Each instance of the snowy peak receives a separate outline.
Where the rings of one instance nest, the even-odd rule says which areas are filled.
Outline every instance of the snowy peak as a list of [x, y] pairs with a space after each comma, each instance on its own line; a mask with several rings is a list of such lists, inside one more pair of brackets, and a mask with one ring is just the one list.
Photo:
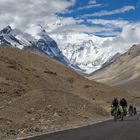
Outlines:
[[13, 29], [9, 26], [5, 27], [1, 32], [0, 30], [0, 44], [4, 46], [8, 46], [17, 47], [20, 49], [23, 49], [33, 51], [37, 53], [37, 52], [50, 57], [78, 71], [86, 74], [90, 74], [95, 71], [101, 68], [106, 64], [112, 62], [119, 52], [120, 51], [115, 48], [106, 46], [104, 46], [104, 42], [113, 38], [102, 38], [94, 35], [83, 33], [77, 33], [73, 32], [65, 33], [50, 34], [50, 37], [44, 28], [40, 25], [37, 26], [34, 26], [29, 29], [26, 30], [26, 32], [21, 32], [21, 31], [17, 29]]
[[136, 45], [134, 45], [123, 55], [127, 55], [133, 57], [140, 56], [140, 44]]
[[101, 68], [103, 64], [110, 60], [111, 60], [112, 57], [118, 53], [118, 52], [115, 48], [106, 46], [103, 46], [103, 45], [106, 40], [113, 39], [111, 38], [103, 38], [95, 36], [90, 34], [82, 33], [69, 33], [65, 34], [56, 34], [58, 35], [53, 34], [51, 35], [56, 41], [62, 52], [68, 59], [72, 64], [77, 66], [81, 68], [82, 69], [84, 73], [89, 74]]
[[20, 49], [23, 49], [32, 51], [37, 53], [46, 55], [66, 65], [70, 65], [70, 63], [68, 59], [64, 56], [58, 47], [57, 43], [50, 37], [44, 29], [39, 27], [38, 30], [34, 36], [30, 35], [32, 34], [24, 33], [23, 31], [23, 34], [20, 30], [14, 29], [12, 29], [9, 25], [2, 30], [0, 32], [0, 44], [1, 46], [16, 47]]
[[4, 28], [4, 29], [0, 31], [0, 34], [9, 34], [12, 30], [12, 29], [8, 24], [8, 26]]
[[42, 29], [38, 34], [38, 36], [39, 36], [43, 39], [48, 41], [49, 42], [55, 42], [47, 33], [45, 30], [46, 29]]
[[4, 46], [5, 45], [6, 46], [10, 46], [14, 47], [23, 48], [23, 46], [21, 42], [21, 41], [16, 38], [16, 32], [9, 26], [6, 27], [2, 30], [0, 32], [0, 44]]

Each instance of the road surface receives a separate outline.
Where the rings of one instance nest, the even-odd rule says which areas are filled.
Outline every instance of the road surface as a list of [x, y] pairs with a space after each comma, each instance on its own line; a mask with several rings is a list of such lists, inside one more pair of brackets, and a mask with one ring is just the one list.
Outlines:
[[50, 134], [39, 136], [33, 138], [25, 139], [28, 140], [140, 140], [140, 115], [137, 115], [133, 117], [128, 117], [123, 120], [125, 121], [119, 121], [115, 122], [112, 120], [88, 126], [80, 128], [63, 131]]

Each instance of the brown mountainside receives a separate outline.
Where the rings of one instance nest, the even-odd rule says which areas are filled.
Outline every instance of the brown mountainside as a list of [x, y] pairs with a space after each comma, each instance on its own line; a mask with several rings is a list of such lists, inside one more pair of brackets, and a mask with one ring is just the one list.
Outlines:
[[112, 86], [118, 86], [125, 89], [129, 92], [134, 94], [135, 93], [140, 96], [139, 90], [140, 92], [140, 85], [139, 87], [140, 81], [140, 44], [136, 45], [134, 45], [125, 53], [118, 58], [110, 65], [94, 73], [94, 75], [89, 78], [96, 80], [100, 82], [105, 83]]
[[108, 114], [105, 109], [108, 107], [109, 103], [116, 94], [120, 98], [124, 96], [130, 100], [132, 100], [129, 94], [123, 91], [119, 91], [114, 88], [86, 79], [70, 69], [47, 58], [31, 53], [12, 48], [0, 48], [0, 139], [10, 139], [18, 137], [49, 132], [84, 125], [88, 123], [92, 123], [96, 121], [102, 120], [108, 116]]

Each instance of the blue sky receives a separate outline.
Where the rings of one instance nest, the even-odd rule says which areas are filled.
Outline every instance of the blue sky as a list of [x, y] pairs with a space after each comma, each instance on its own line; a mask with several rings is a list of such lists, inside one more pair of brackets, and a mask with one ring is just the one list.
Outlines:
[[99, 36], [103, 38], [105, 37], [109, 40], [104, 42], [103, 47], [105, 46], [118, 48], [125, 49], [132, 46], [134, 44], [140, 43], [140, 35], [139, 37], [140, 31], [140, 0], [21, 0], [18, 3], [17, 0], [0, 0], [0, 18], [1, 20], [0, 25], [0, 29], [2, 29], [8, 25], [10, 25], [13, 29], [15, 28], [19, 29], [23, 32], [29, 33], [34, 36], [40, 27], [40, 25], [47, 31], [50, 36], [54, 34], [54, 35], [58, 36], [60, 35], [64, 36], [75, 34], [81, 36], [91, 36], [97, 38], [94, 36]]
[[19, 4], [16, 0], [0, 0], [0, 17], [1, 21], [0, 24], [0, 28], [4, 28], [5, 26], [10, 25], [14, 28], [19, 28], [24, 31], [30, 28], [39, 24], [43, 26], [47, 31], [49, 33], [55, 33], [55, 34], [59, 33], [78, 32], [92, 34], [100, 36], [117, 36], [123, 32], [127, 27], [127, 30], [131, 30], [135, 28], [139, 29], [140, 21], [140, 0], [20, 0]]
[[[67, 14], [63, 14], [63, 16], [70, 17], [76, 17], [74, 18], [80, 17], [85, 14], [90, 14], [102, 11], [110, 11], [122, 8], [126, 6], [133, 6], [134, 8], [134, 10], [127, 11], [123, 13], [114, 14], [107, 16], [100, 16], [103, 18], [108, 19], [112, 19], [121, 18], [129, 20], [138, 21], [140, 20], [140, 13], [139, 15], [140, 9], [140, 0], [96, 0], [94, 4], [94, 1], [92, 5], [90, 2], [92, 0], [76, 0], [75, 5], [72, 6], [68, 8], [68, 9], [72, 11], [71, 13]], [[98, 18], [98, 16], [93, 16], [89, 17], [94, 19], [96, 17]], [[90, 9], [90, 7], [86, 9], [87, 6], [92, 6], [93, 4], [93, 8], [91, 7]], [[82, 7], [84, 8], [80, 10], [80, 7]], [[97, 4], [97, 8], [96, 6]]]
[[[106, 34], [106, 31], [104, 31], [94, 32], [95, 35], [104, 36], [116, 36], [117, 34], [117, 33], [121, 32], [123, 27], [125, 23], [125, 22], [130, 23], [136, 23], [140, 22], [140, 0], [75, 0], [75, 4], [67, 8], [67, 12], [63, 13], [58, 13], [58, 15], [66, 18], [70, 18], [71, 17], [78, 20], [78, 19], [83, 21], [80, 22], [76, 24], [80, 25], [84, 25], [83, 24], [89, 27], [94, 27], [92, 26], [101, 27], [105, 27], [107, 28], [112, 26], [112, 31], [108, 32], [108, 34]], [[121, 26], [112, 25], [115, 23], [111, 23], [112, 20], [116, 21], [116, 24], [118, 21], [122, 22], [122, 28]], [[104, 22], [103, 20], [107, 20], [105, 21], [109, 23], [102, 25], [99, 21]], [[114, 31], [114, 35], [113, 33]]]

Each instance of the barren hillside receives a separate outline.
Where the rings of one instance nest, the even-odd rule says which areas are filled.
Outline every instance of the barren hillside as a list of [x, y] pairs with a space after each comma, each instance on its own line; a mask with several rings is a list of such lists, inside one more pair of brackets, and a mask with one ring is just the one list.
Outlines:
[[140, 81], [140, 44], [138, 45], [133, 45], [126, 53], [122, 55], [114, 62], [110, 65], [94, 73], [94, 75], [90, 78], [96, 80], [100, 82], [105, 83], [112, 86], [117, 86], [125, 89], [129, 92], [136, 95], [140, 96], [139, 90], [140, 92], [140, 85], [139, 87]]
[[124, 96], [130, 100], [132, 100], [129, 94], [124, 91], [119, 91], [115, 89], [84, 78], [68, 68], [49, 59], [45, 57], [42, 57], [32, 53], [27, 52], [12, 48], [0, 48], [0, 139], [14, 139], [17, 137], [28, 136], [65, 129], [78, 126], [83, 125], [105, 119], [109, 115], [106, 111], [110, 102], [114, 96], [118, 96], [120, 98]]

